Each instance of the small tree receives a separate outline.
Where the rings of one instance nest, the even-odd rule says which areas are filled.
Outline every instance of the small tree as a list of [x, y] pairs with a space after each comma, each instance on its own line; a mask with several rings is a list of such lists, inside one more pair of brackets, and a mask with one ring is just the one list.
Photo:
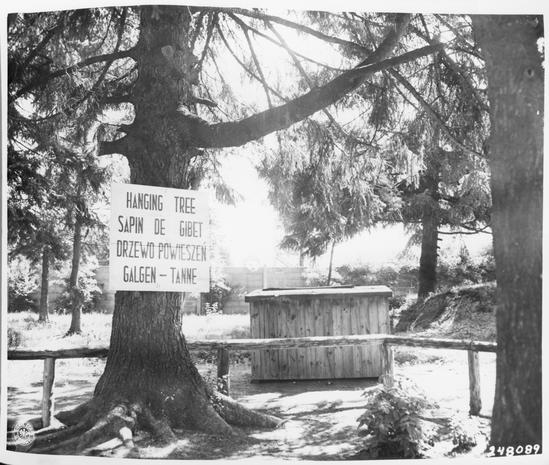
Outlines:
[[[37, 157], [34, 151], [13, 151], [11, 161], [16, 166], [10, 172], [8, 179], [9, 186], [8, 211], [8, 219], [10, 226], [8, 237], [10, 248], [9, 257], [15, 257], [21, 255], [30, 259], [32, 263], [40, 262], [41, 266], [39, 317], [39, 321], [44, 322], [48, 321], [48, 295], [50, 266], [57, 260], [63, 260], [68, 254], [68, 237], [64, 222], [64, 216], [61, 198], [55, 189], [56, 185], [54, 180], [58, 173], [53, 165], [47, 166], [51, 156], [51, 152], [42, 153]], [[30, 173], [25, 165], [28, 161], [37, 170]]]
[[421, 458], [423, 453], [431, 439], [424, 430], [421, 418], [424, 410], [433, 406], [411, 383], [397, 379], [392, 387], [378, 387], [372, 392], [366, 391], [365, 394], [368, 398], [364, 413], [358, 418], [359, 426], [359, 435], [365, 437], [363, 456], [373, 459], [394, 458]]
[[9, 259], [8, 278], [8, 312], [12, 312], [25, 311], [29, 310], [34, 306], [31, 295], [38, 287], [37, 277], [29, 259], [22, 256], [17, 256]]
[[335, 244], [368, 228], [378, 221], [386, 220], [397, 214], [399, 206], [398, 199], [382, 168], [383, 160], [368, 153], [356, 154], [348, 143], [349, 149], [345, 150], [345, 140], [336, 139], [336, 129], [327, 123], [311, 121], [298, 126], [287, 139], [290, 143], [280, 145], [280, 149], [269, 157], [265, 157], [258, 169], [270, 186], [269, 199], [281, 215], [286, 233], [281, 243], [282, 247], [313, 258], [318, 257], [330, 249], [330, 259], [327, 285], [331, 284], [332, 264]]
[[100, 166], [96, 153], [99, 147], [95, 136], [97, 129], [97, 122], [93, 115], [82, 115], [81, 119], [71, 128], [67, 128], [62, 141], [58, 138], [54, 143], [65, 153], [60, 184], [64, 190], [64, 205], [66, 212], [66, 222], [73, 231], [71, 269], [68, 284], [68, 294], [70, 298], [71, 322], [67, 335], [77, 334], [81, 332], [81, 319], [82, 307], [85, 301], [84, 295], [87, 291], [79, 286], [79, 270], [83, 252], [83, 230], [98, 229], [104, 229], [105, 225], [94, 210], [95, 204], [99, 203], [106, 204], [105, 186], [111, 179], [110, 169]]

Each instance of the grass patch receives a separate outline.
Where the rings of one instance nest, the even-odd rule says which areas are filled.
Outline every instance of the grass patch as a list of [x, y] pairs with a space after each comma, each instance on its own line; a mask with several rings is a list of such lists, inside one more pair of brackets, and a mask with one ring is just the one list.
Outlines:
[[444, 356], [433, 353], [430, 353], [423, 350], [417, 350], [406, 348], [399, 348], [394, 350], [394, 360], [397, 365], [407, 365], [430, 364], [443, 363], [445, 360]]
[[[82, 315], [82, 333], [64, 337], [70, 326], [71, 315], [51, 314], [47, 323], [38, 322], [38, 315], [32, 312], [20, 312], [18, 313], [8, 313], [8, 345], [10, 349], [21, 348], [49, 349], [104, 345], [109, 345], [112, 321], [112, 314], [98, 313], [86, 313]], [[183, 316], [183, 331], [187, 340], [208, 339], [220, 339], [249, 338], [249, 316], [245, 314], [233, 314], [229, 315], [217, 314], [212, 314], [207, 316], [187, 315]]]
[[83, 346], [91, 346], [108, 344], [110, 336], [112, 315], [100, 313], [87, 313], [82, 315], [82, 334], [64, 337], [70, 326], [71, 316], [67, 314], [50, 314], [48, 322], [38, 322], [38, 315], [32, 312], [21, 312], [17, 313], [8, 313], [8, 326], [9, 330], [21, 333], [22, 339], [19, 348], [53, 349], [58, 348], [67, 348]]
[[212, 314], [204, 316], [198, 315], [185, 315], [183, 318], [183, 331], [187, 340], [206, 339], [225, 339], [246, 338], [250, 338], [250, 319], [248, 314]]

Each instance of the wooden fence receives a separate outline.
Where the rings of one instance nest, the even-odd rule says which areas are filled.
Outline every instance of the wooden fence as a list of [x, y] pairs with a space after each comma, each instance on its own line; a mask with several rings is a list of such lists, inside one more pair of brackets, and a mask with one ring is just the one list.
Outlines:
[[[383, 334], [374, 334], [370, 335], [324, 336], [290, 338], [260, 339], [200, 340], [186, 342], [190, 351], [200, 350], [217, 351], [217, 367], [218, 389], [225, 394], [229, 395], [230, 385], [230, 350], [247, 350], [285, 348], [319, 347], [372, 344], [382, 342], [382, 379], [385, 386], [392, 386], [394, 375], [394, 363], [392, 346], [408, 346], [412, 347], [466, 350], [468, 354], [470, 402], [470, 415], [479, 415], [481, 408], [479, 364], [478, 352], [496, 352], [497, 346], [495, 342], [474, 341], [412, 337]], [[78, 348], [54, 350], [8, 350], [8, 360], [44, 360], [43, 379], [43, 389], [41, 405], [42, 428], [49, 426], [53, 418], [53, 406], [52, 395], [55, 376], [55, 359], [106, 357], [108, 353], [108, 347]]]

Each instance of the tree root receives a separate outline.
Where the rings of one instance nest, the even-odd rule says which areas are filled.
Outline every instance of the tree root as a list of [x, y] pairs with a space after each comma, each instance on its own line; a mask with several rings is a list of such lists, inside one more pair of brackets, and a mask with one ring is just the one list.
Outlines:
[[276, 428], [284, 422], [280, 418], [253, 410], [222, 394], [209, 392], [208, 395], [187, 397], [181, 390], [175, 397], [175, 401], [160, 409], [156, 406], [154, 411], [143, 401], [129, 402], [123, 399], [107, 400], [97, 397], [73, 409], [58, 413], [55, 417], [65, 425], [63, 428], [48, 429], [38, 433], [31, 451], [39, 453], [52, 452], [74, 453], [88, 455], [106, 455], [120, 457], [139, 457], [133, 436], [139, 429], [149, 432], [157, 442], [165, 444], [173, 443], [178, 439], [172, 428], [196, 429], [213, 435], [227, 437], [240, 437], [243, 433], [232, 426], [245, 427]]
[[170, 426], [167, 419], [156, 419], [153, 415], [149, 408], [143, 407], [140, 413], [140, 418], [145, 428], [151, 432], [157, 441], [164, 443], [169, 443], [175, 441], [176, 437], [174, 432]]
[[81, 404], [75, 408], [57, 413], [55, 416], [55, 418], [64, 424], [70, 426], [79, 423], [84, 416], [88, 413], [90, 409], [93, 405], [93, 399], [88, 401]]
[[218, 436], [233, 437], [239, 436], [238, 432], [234, 430], [215, 407], [205, 399], [201, 402], [197, 402], [193, 407], [194, 426], [198, 429], [207, 433]]
[[127, 427], [122, 427], [119, 431], [116, 437], [82, 450], [80, 452], [84, 455], [96, 455], [122, 458], [127, 457], [138, 457], [138, 453], [133, 440], [133, 432]]
[[131, 430], [136, 424], [136, 413], [135, 409], [130, 409], [126, 406], [121, 404], [115, 406], [105, 415], [99, 418], [92, 427], [83, 434], [80, 439], [76, 451], [81, 452], [99, 439], [104, 437], [110, 438], [119, 434], [122, 429], [125, 433], [125, 437], [121, 438], [124, 441], [127, 436], [127, 431], [130, 431], [131, 437]]
[[86, 415], [79, 423], [53, 432], [42, 434], [38, 434], [32, 447], [32, 452], [39, 453], [54, 451], [58, 449], [63, 449], [79, 441], [79, 435], [88, 428], [91, 423], [90, 419], [90, 415]]
[[82, 431], [86, 429], [84, 424], [79, 424], [68, 427], [64, 427], [50, 432], [37, 433], [35, 441], [35, 445], [39, 446], [38, 445], [50, 443], [54, 441], [63, 440], [69, 437], [73, 436]]
[[219, 393], [214, 394], [214, 407], [221, 417], [228, 423], [235, 426], [253, 426], [265, 428], [275, 428], [279, 426], [283, 423], [283, 420], [277, 417], [247, 408], [240, 403], [229, 397]]

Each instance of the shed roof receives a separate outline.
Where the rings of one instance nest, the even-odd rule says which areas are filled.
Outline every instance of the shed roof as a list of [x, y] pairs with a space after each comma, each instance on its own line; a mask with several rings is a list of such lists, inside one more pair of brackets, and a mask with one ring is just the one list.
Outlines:
[[384, 296], [388, 297], [392, 296], [392, 291], [389, 287], [382, 285], [376, 286], [354, 286], [320, 287], [286, 288], [272, 288], [255, 290], [245, 296], [245, 301], [248, 302], [261, 299], [288, 296], [360, 296]]

